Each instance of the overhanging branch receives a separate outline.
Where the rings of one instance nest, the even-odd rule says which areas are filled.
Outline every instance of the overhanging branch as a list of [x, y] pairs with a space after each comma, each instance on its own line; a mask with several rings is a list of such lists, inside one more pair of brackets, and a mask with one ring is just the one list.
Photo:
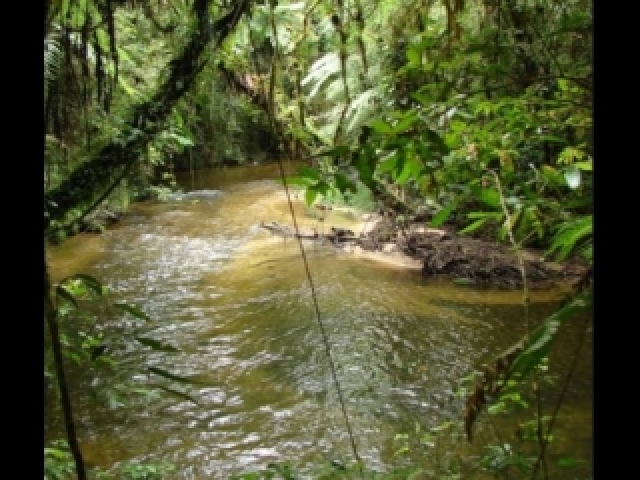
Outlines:
[[219, 46], [229, 35], [237, 25], [242, 15], [248, 13], [252, 0], [237, 0], [226, 15], [211, 23], [208, 14], [209, 0], [195, 0], [193, 7], [197, 21], [197, 25], [188, 43], [180, 55], [170, 62], [168, 78], [150, 100], [134, 107], [131, 113], [130, 126], [139, 132], [122, 143], [111, 142], [100, 149], [94, 157], [81, 165], [57, 187], [45, 195], [45, 232], [53, 221], [63, 222], [71, 210], [80, 207], [91, 199], [97, 198], [101, 192], [109, 188], [114, 174], [137, 161], [147, 142], [162, 129], [162, 123], [177, 102], [190, 88], [196, 76], [206, 64], [206, 59], [200, 58], [211, 41], [215, 41], [215, 47]]

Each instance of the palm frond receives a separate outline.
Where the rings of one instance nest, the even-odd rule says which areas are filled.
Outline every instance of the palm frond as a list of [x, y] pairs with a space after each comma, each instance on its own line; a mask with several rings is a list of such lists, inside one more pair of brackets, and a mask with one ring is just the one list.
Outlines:
[[352, 101], [346, 113], [346, 132], [348, 133], [357, 129], [367, 121], [377, 108], [378, 101], [382, 96], [382, 88], [378, 86], [359, 93]]
[[317, 59], [311, 66], [308, 73], [302, 81], [301, 83], [303, 87], [311, 86], [311, 90], [309, 94], [309, 100], [312, 100], [317, 94], [325, 83], [331, 76], [339, 74], [341, 69], [339, 57], [337, 53], [331, 52]]

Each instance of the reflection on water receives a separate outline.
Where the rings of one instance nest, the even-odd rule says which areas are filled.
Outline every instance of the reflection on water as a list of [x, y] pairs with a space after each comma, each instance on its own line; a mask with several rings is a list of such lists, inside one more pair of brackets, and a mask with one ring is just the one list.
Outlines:
[[[194, 180], [195, 191], [174, 196], [164, 203], [151, 202], [133, 206], [131, 214], [115, 228], [100, 236], [78, 236], [50, 250], [52, 273], [56, 279], [79, 271], [94, 275], [110, 286], [118, 300], [138, 303], [155, 320], [145, 335], [179, 347], [181, 354], [152, 353], [143, 348], [125, 348], [114, 353], [123, 364], [116, 377], [133, 380], [138, 387], [156, 381], [142, 374], [149, 365], [207, 382], [194, 393], [201, 405], [165, 395], [145, 406], [138, 401], [114, 411], [100, 406], [88, 396], [75, 391], [83, 447], [89, 463], [106, 467], [128, 460], [164, 460], [176, 464], [179, 479], [222, 478], [276, 461], [291, 461], [301, 468], [335, 459], [350, 462], [350, 447], [314, 314], [309, 289], [296, 242], [272, 237], [257, 226], [262, 220], [289, 223], [288, 206], [272, 165], [199, 173]], [[392, 268], [333, 251], [330, 247], [308, 242], [306, 247], [320, 306], [361, 456], [370, 468], [383, 469], [402, 460], [394, 456], [396, 433], [414, 431], [416, 423], [427, 429], [451, 419], [459, 429], [465, 401], [455, 395], [459, 379], [521, 337], [524, 332], [520, 292], [473, 290], [443, 281], [425, 281], [418, 272]], [[589, 338], [557, 424], [557, 439], [551, 447], [551, 457], [567, 454], [591, 459], [591, 343]], [[464, 454], [480, 451], [482, 439], [492, 438], [494, 428], [512, 437], [513, 420], [506, 424], [481, 418], [476, 428], [478, 445], [472, 448], [461, 442], [446, 447]], [[560, 338], [551, 364], [565, 373], [577, 338], [577, 322]], [[562, 291], [534, 293], [532, 315], [537, 322], [552, 311], [562, 297]], [[302, 227], [320, 227], [299, 201], [295, 210]], [[120, 334], [125, 317], [105, 317], [103, 327]], [[354, 219], [337, 213], [325, 223], [350, 226]], [[543, 405], [550, 411], [556, 397], [547, 396]], [[577, 474], [590, 477], [589, 461]], [[62, 425], [55, 424], [50, 435], [62, 435]], [[417, 450], [414, 459], [423, 460], [426, 454]], [[83, 378], [85, 392], [93, 379]]]

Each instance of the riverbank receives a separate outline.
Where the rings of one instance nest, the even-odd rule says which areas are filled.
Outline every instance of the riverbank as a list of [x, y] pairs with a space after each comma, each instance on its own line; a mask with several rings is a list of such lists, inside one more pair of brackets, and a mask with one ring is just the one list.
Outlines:
[[[421, 270], [425, 277], [448, 276], [457, 284], [488, 285], [506, 288], [520, 288], [523, 282], [522, 271], [524, 267], [529, 287], [541, 289], [554, 287], [559, 283], [572, 283], [580, 281], [588, 269], [586, 265], [577, 261], [568, 261], [561, 264], [545, 259], [544, 252], [531, 249], [523, 249], [518, 253], [513, 249], [496, 241], [471, 238], [459, 235], [451, 228], [436, 229], [428, 227], [428, 219], [405, 222], [400, 226], [393, 216], [374, 213], [360, 213], [344, 206], [334, 209], [358, 220], [345, 224], [345, 222], [327, 223], [327, 212], [334, 211], [333, 207], [320, 204], [313, 207], [324, 212], [325, 233], [314, 229], [302, 229], [297, 233], [303, 238], [328, 242], [337, 248], [354, 255], [401, 268]], [[277, 236], [296, 236], [291, 226], [271, 222], [261, 226]]]

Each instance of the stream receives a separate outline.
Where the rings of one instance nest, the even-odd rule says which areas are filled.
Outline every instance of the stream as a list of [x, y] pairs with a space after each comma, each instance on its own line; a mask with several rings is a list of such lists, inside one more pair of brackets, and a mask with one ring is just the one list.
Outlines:
[[[167, 200], [135, 203], [123, 220], [103, 234], [81, 234], [48, 249], [53, 281], [75, 273], [88, 273], [110, 287], [112, 301], [135, 303], [154, 320], [147, 325], [124, 313], [104, 308], [95, 329], [119, 345], [110, 352], [119, 366], [106, 374], [94, 374], [70, 368], [72, 394], [80, 441], [87, 464], [108, 469], [126, 461], [164, 461], [175, 465], [174, 479], [224, 479], [277, 462], [289, 462], [313, 479], [312, 469], [335, 462], [353, 462], [351, 446], [315, 313], [309, 286], [297, 241], [276, 237], [259, 227], [260, 221], [292, 224], [276, 164], [199, 171], [179, 179], [186, 193], [170, 195]], [[465, 399], [456, 395], [462, 378], [516, 342], [525, 332], [521, 292], [453, 285], [448, 279], [424, 279], [418, 271], [353, 256], [317, 242], [305, 241], [305, 251], [358, 451], [369, 470], [383, 472], [409, 461], [440, 471], [457, 469], [456, 458], [477, 458], [486, 442], [518, 443], [514, 435], [516, 420], [533, 418], [533, 407], [508, 417], [481, 414], [474, 428], [474, 444], [468, 445], [462, 428]], [[557, 421], [549, 451], [550, 478], [592, 479], [592, 333], [588, 334]], [[554, 386], [542, 385], [542, 409], [549, 416], [577, 346], [582, 321], [579, 317], [560, 333], [550, 360], [550, 372], [556, 374]], [[93, 393], [125, 383], [137, 387], [170, 383], [146, 371], [153, 366], [201, 383], [194, 386], [177, 385], [196, 399], [199, 405], [165, 392], [149, 399], [129, 392], [105, 401]], [[332, 225], [355, 229], [361, 217], [348, 211], [330, 211], [321, 223], [299, 199], [293, 200], [300, 228], [328, 229]], [[534, 325], [559, 306], [567, 290], [560, 287], [532, 293], [531, 320]], [[450, 420], [453, 424], [434, 445], [419, 445], [419, 434]], [[143, 335], [179, 348], [177, 353], [154, 351], [135, 342], [134, 335]], [[65, 437], [58, 413], [47, 425], [49, 438]], [[574, 467], [557, 467], [557, 460], [568, 457], [582, 459]], [[402, 441], [395, 435], [408, 433], [412, 448], [401, 454]], [[459, 478], [493, 478], [479, 471]]]

